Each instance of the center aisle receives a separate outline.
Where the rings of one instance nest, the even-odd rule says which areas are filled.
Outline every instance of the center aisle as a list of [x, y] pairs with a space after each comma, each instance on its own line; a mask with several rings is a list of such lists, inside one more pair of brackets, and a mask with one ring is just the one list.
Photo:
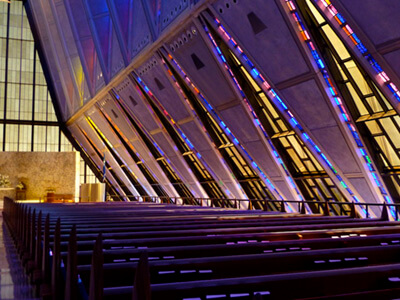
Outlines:
[[24, 272], [12, 239], [9, 234], [7, 227], [3, 222], [3, 218], [0, 211], [0, 224], [1, 228], [0, 235], [0, 300], [22, 299], [39, 299], [33, 297], [33, 288], [29, 285], [27, 277]]

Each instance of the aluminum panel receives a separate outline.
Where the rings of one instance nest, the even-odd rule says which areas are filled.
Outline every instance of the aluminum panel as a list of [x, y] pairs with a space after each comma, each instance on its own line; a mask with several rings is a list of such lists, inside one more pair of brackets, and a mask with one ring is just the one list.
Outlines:
[[[102, 172], [103, 164], [102, 160], [96, 153], [86, 138], [81, 132], [77, 125], [73, 125], [68, 127], [68, 129], [72, 134], [76, 140], [81, 146], [87, 154], [92, 160], [100, 172]], [[107, 168], [106, 171], [106, 177], [109, 181], [116, 189], [119, 193], [124, 194], [123, 191], [114, 178]]]
[[343, 135], [337, 125], [333, 127], [324, 128], [316, 129], [311, 131], [324, 150], [332, 159], [339, 168], [344, 174], [349, 173], [359, 173], [360, 171], [359, 165], [357, 163], [353, 154], [345, 140]]
[[205, 133], [198, 122], [192, 121], [179, 125], [180, 129], [183, 131], [190, 141], [194, 146], [197, 151], [201, 152], [207, 150], [212, 149], [213, 146], [210, 144], [210, 140], [207, 138]]
[[182, 180], [190, 190], [194, 197], [199, 198], [207, 198], [209, 197], [194, 177], [193, 174], [190, 169], [179, 157], [175, 156], [170, 158], [171, 166], [172, 164]]
[[174, 145], [172, 145], [166, 137], [164, 132], [158, 132], [160, 133], [152, 134], [152, 136], [157, 144], [168, 158], [169, 157], [175, 156], [178, 151], [177, 147]]
[[136, 190], [133, 185], [122, 170], [113, 156], [108, 150], [100, 139], [97, 134], [88, 123], [85, 119], [80, 122], [78, 122], [78, 126], [85, 131], [90, 138], [93, 144], [106, 156], [106, 160], [112, 169], [119, 178], [122, 181], [132, 194], [134, 196], [139, 196], [139, 194]]
[[162, 150], [172, 166], [181, 179], [190, 189], [192, 193], [195, 197], [203, 197], [207, 198], [208, 197], [202, 187], [198, 184], [196, 179], [193, 173], [189, 167], [186, 163], [176, 147], [177, 146], [172, 146], [168, 140], [165, 136], [165, 134], [160, 132], [156, 134], [152, 135], [153, 138], [157, 144]]
[[334, 116], [323, 95], [314, 79], [280, 90], [288, 104], [292, 107], [296, 114], [306, 127], [310, 129], [314, 129], [335, 126], [337, 126]]
[[239, 104], [233, 107], [220, 111], [220, 115], [223, 120], [236, 137], [240, 141], [244, 143], [259, 140], [259, 137], [255, 125], [248, 115], [244, 110], [243, 106]]
[[201, 154], [203, 160], [207, 165], [210, 172], [213, 176], [214, 180], [218, 182], [222, 181], [224, 184], [224, 186], [221, 185], [222, 190], [227, 194], [231, 194], [234, 198], [245, 197], [236, 187], [234, 190], [228, 191], [225, 182], [231, 182], [236, 183], [230, 174], [230, 171], [224, 163], [222, 157], [210, 142], [206, 136], [202, 128], [194, 121], [183, 124], [180, 127], [191, 142], [196, 150]]
[[148, 104], [144, 101], [142, 97], [137, 91], [131, 80], [127, 77], [121, 84], [117, 86], [115, 90], [119, 96], [128, 107], [133, 114], [140, 122], [146, 129], [147, 131], [151, 131], [160, 128], [159, 124], [157, 124], [152, 113], [149, 110]]
[[59, 24], [60, 34], [63, 40], [72, 42], [64, 43], [67, 50], [71, 65], [76, 84], [80, 97], [79, 102], [80, 100], [79, 106], [82, 106], [82, 104], [87, 102], [91, 97], [89, 88], [88, 83], [91, 84], [86, 78], [87, 70], [83, 71], [83, 66], [80, 59], [79, 54], [76, 43], [72, 41], [74, 41], [74, 37], [71, 28], [66, 10], [63, 2], [59, 2], [55, 7]]
[[344, 6], [364, 32], [371, 40], [376, 45], [385, 43], [396, 40], [400, 38], [400, 1], [384, 0], [356, 0], [348, 1], [338, 0]]
[[277, 178], [281, 177], [278, 169], [276, 165], [271, 156], [266, 152], [266, 148], [264, 144], [260, 141], [258, 140], [259, 141], [254, 141], [245, 143], [245, 145], [246, 149], [250, 152], [253, 157], [255, 157], [257, 162], [271, 179]]
[[166, 192], [171, 196], [179, 196], [175, 190], [151, 153], [142, 141], [132, 126], [125, 117], [123, 113], [117, 106], [113, 99], [108, 99], [100, 102], [100, 106], [103, 111], [110, 116], [112, 116], [112, 120], [125, 137], [127, 138], [134, 148], [135, 152], [145, 164], [149, 170], [157, 180], [159, 184], [163, 186]]
[[280, 10], [277, 5], [276, 1], [270, 1], [260, 0], [228, 2], [224, 0], [218, 0], [213, 5], [219, 19], [222, 19], [226, 24], [230, 32], [246, 51], [249, 54], [254, 58], [254, 62], [258, 64], [271, 81], [276, 84], [306, 73], [310, 71], [288, 27]]
[[176, 18], [187, 8], [188, 8], [189, 0], [161, 0], [161, 12], [160, 19], [161, 29], [163, 30]]
[[110, 11], [114, 11], [122, 39], [123, 39], [125, 46], [124, 52], [127, 54], [129, 53], [128, 47], [129, 49], [131, 31], [133, 20], [137, 20], [132, 18], [133, 10], [133, 5], [138, 2], [141, 7], [141, 1], [123, 0], [115, 0], [111, 1], [107, 0], [110, 6]]
[[383, 57], [384, 57], [388, 64], [396, 74], [400, 80], [400, 50], [396, 50], [389, 53], [384, 54]]
[[96, 110], [91, 113], [89, 112], [90, 117], [102, 133], [106, 138], [112, 145], [113, 149], [119, 157], [123, 162], [135, 176], [139, 184], [144, 187], [144, 188], [150, 196], [157, 196], [157, 195], [150, 184], [128, 152], [123, 145], [120, 140], [111, 128], [106, 119], [102, 116], [98, 110]]
[[84, 12], [85, 10], [83, 6], [82, 0], [72, 0], [64, 2], [66, 6], [67, 12], [70, 19], [71, 28], [75, 34], [75, 41], [79, 41], [77, 45], [81, 52], [84, 60], [83, 64], [85, 64], [88, 72], [89, 80], [92, 84], [96, 92], [105, 85], [104, 79], [99, 65], [98, 56], [97, 52], [95, 48], [88, 21]]
[[121, 49], [119, 44], [106, 0], [84, 0], [88, 2], [89, 15], [93, 25], [95, 33], [93, 32], [95, 42], [100, 50], [101, 58], [103, 61], [107, 76], [105, 76], [106, 81], [113, 77], [117, 72], [123, 68], [124, 64]]
[[111, 51], [110, 56], [108, 59], [110, 62], [111, 79], [113, 77], [123, 69], [125, 65], [121, 50], [120, 44], [117, 37], [115, 30], [115, 28], [113, 27], [110, 45]]
[[235, 95], [225, 78], [214, 57], [208, 48], [205, 42], [200, 35], [196, 26], [192, 22], [188, 25], [184, 26], [182, 30], [170, 40], [166, 43], [166, 47], [175, 58], [191, 79], [210, 102], [215, 106], [228, 103], [235, 100]]
[[[370, 200], [375, 198], [374, 197], [374, 196], [365, 178], [359, 177], [355, 177], [357, 178], [349, 178], [349, 182], [356, 188], [360, 195], [361, 199], [362, 199], [366, 202], [372, 203], [370, 202], [376, 202]], [[369, 213], [374, 212], [378, 218], [380, 215], [380, 209], [378, 208], [370, 207], [369, 212]]]
[[61, 75], [64, 93], [66, 96], [68, 113], [71, 114], [75, 112], [80, 106], [78, 97], [78, 93], [76, 83], [71, 75], [71, 70], [69, 62], [67, 53], [64, 51], [66, 50], [63, 46], [63, 42], [58, 31], [56, 20], [54, 17], [53, 12], [49, 4], [50, 3], [42, 2], [43, 15], [46, 21], [47, 29], [47, 33], [51, 42], [49, 45], [53, 52], [55, 57], [56, 68]]
[[142, 5], [142, 1], [133, 1], [132, 24], [130, 28], [129, 37], [129, 47], [131, 59], [139, 53], [144, 47], [150, 43], [152, 39], [151, 36], [150, 26], [149, 26], [144, 9]]
[[189, 117], [190, 115], [187, 108], [187, 105], [184, 101], [180, 95], [178, 95], [172, 84], [169, 79], [165, 74], [162, 64], [161, 60], [153, 56], [150, 60], [146, 61], [143, 65], [138, 68], [137, 71], [142, 80], [143, 80], [155, 96], [160, 102], [164, 108], [173, 118], [176, 121]]

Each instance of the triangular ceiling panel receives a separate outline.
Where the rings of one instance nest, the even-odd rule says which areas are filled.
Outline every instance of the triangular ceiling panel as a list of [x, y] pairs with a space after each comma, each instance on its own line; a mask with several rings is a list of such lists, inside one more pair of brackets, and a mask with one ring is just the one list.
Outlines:
[[[143, 1], [147, 4], [147, 9], [149, 12], [150, 16], [151, 16], [154, 28], [156, 28], [158, 24], [159, 19], [161, 14], [161, 0], [147, 0]], [[138, 1], [136, 2], [141, 2], [139, 1]]]
[[189, 1], [190, 0], [162, 0], [162, 3], [160, 19], [161, 30], [163, 30], [178, 16], [188, 7]]
[[131, 59], [139, 53], [151, 40], [151, 33], [147, 18], [141, 1], [134, 1], [133, 6], [133, 18], [132, 16], [133, 21], [130, 30], [130, 42], [129, 46]]
[[84, 12], [84, 7], [82, 1], [78, 0], [71, 0], [65, 2], [66, 12], [70, 20], [71, 28], [74, 33], [76, 39], [79, 39], [80, 45], [77, 42], [77, 49], [79, 52], [80, 57], [82, 61], [82, 65], [85, 66], [87, 73], [87, 79], [90, 83], [91, 91], [94, 94], [96, 90], [95, 88], [97, 83], [96, 76], [96, 67], [97, 61], [96, 59], [97, 55], [93, 40], [91, 34], [90, 28]]
[[122, 37], [127, 48], [129, 47], [129, 34], [131, 26], [133, 22], [132, 17], [132, 6], [133, 8], [132, 0], [115, 0], [113, 1], [115, 8], [115, 13], [117, 17], [118, 22]]
[[100, 65], [97, 57], [96, 56], [95, 67], [95, 88], [97, 93], [105, 84], [105, 82], [101, 66]]
[[114, 29], [113, 28], [113, 33], [111, 39], [112, 39], [111, 50], [111, 77], [115, 76], [124, 66], [124, 62], [121, 51], [120, 45], [116, 34]]
[[107, 72], [108, 73], [110, 72], [109, 68], [108, 61], [110, 53], [110, 35], [112, 31], [111, 24], [111, 19], [109, 15], [104, 15], [106, 16], [98, 17], [99, 18], [94, 17], [94, 23], [96, 28], [96, 32], [98, 37], [98, 46], [100, 49], [104, 62]]

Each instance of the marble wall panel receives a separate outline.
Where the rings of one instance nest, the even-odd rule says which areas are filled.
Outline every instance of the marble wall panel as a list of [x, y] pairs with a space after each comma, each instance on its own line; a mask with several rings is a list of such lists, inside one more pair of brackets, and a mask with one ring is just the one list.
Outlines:
[[75, 197], [79, 196], [79, 154], [76, 152], [0, 152], [0, 174], [9, 176], [11, 187], [15, 187], [19, 181], [23, 182], [26, 186], [26, 199], [38, 199], [43, 198], [47, 194], [46, 190], [50, 188], [55, 190], [55, 194], [71, 194]]

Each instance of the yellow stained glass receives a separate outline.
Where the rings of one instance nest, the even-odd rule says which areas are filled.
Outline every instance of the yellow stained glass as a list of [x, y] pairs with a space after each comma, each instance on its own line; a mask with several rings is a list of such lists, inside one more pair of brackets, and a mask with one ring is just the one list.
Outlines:
[[344, 60], [350, 57], [350, 55], [343, 43], [341, 41], [333, 30], [329, 25], [323, 25], [322, 28], [330, 42], [331, 42], [333, 46], [337, 52], [341, 60]]

